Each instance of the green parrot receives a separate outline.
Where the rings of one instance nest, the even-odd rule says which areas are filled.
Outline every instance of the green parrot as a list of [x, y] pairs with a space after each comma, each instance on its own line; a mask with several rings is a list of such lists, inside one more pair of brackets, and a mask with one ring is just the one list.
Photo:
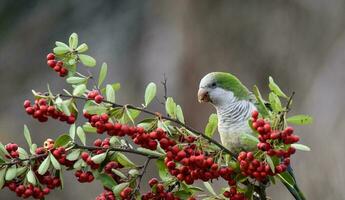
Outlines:
[[[256, 106], [256, 100], [254, 96], [240, 81], [240, 80], [230, 73], [222, 72], [211, 72], [202, 78], [199, 85], [198, 98], [199, 102], [209, 102], [214, 106], [217, 112], [218, 122], [218, 131], [220, 135], [221, 143], [232, 152], [237, 154], [241, 151], [248, 151], [255, 150], [258, 139], [252, 135], [254, 134], [248, 123], [252, 112], [257, 109]], [[305, 199], [302, 193], [296, 184], [292, 186], [283, 182], [284, 184], [292, 194], [296, 200], [303, 200]], [[288, 172], [294, 180], [294, 178], [291, 167], [289, 167]]]

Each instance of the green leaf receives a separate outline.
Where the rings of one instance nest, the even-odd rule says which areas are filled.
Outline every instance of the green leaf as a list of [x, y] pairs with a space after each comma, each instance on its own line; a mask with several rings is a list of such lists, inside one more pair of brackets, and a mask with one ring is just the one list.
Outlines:
[[137, 150], [144, 153], [149, 155], [153, 156], [157, 157], [155, 156], [161, 157], [165, 155], [163, 154], [162, 154], [157, 151], [155, 151], [148, 149], [140, 147], [138, 148], [137, 149]]
[[269, 100], [273, 110], [276, 112], [278, 112], [282, 111], [282, 107], [281, 102], [279, 98], [275, 93], [271, 92], [270, 94], [269, 92]]
[[242, 135], [241, 133], [239, 137], [240, 143], [244, 145], [244, 148], [253, 149], [255, 149], [259, 141], [258, 138], [252, 135], [243, 133]]
[[35, 154], [35, 150], [37, 149], [37, 144], [32, 144], [30, 148], [30, 152], [31, 154]]
[[98, 83], [98, 87], [100, 87], [104, 81], [106, 77], [107, 73], [107, 64], [105, 63], [103, 63], [101, 67], [100, 73], [99, 74]]
[[72, 150], [67, 156], [66, 159], [72, 161], [74, 161], [78, 159], [81, 151], [79, 150], [81, 149], [74, 149], [76, 150]]
[[183, 112], [181, 106], [179, 105], [177, 105], [176, 110], [176, 114], [177, 118], [180, 122], [185, 123], [184, 118]]
[[79, 58], [80, 60], [85, 66], [90, 67], [94, 67], [96, 64], [96, 60], [92, 57], [88, 55], [83, 54], [79, 54]]
[[14, 179], [16, 176], [16, 165], [11, 165], [13, 166], [9, 167], [6, 173], [5, 178], [6, 181], [10, 181]]
[[217, 195], [212, 187], [210, 183], [206, 182], [203, 182], [203, 183], [205, 187], [213, 196], [217, 196]]
[[273, 173], [275, 172], [275, 166], [273, 162], [273, 161], [270, 156], [266, 155], [266, 160], [270, 167]]
[[79, 138], [83, 145], [86, 145], [86, 138], [84, 130], [80, 127], [78, 127], [77, 130], [77, 134]]
[[29, 183], [34, 184], [32, 185], [36, 185], [36, 178], [32, 170], [30, 169], [26, 175], [26, 177]]
[[174, 98], [168, 97], [166, 101], [165, 106], [167, 114], [171, 116], [172, 118], [176, 118], [176, 104], [173, 99]]
[[96, 155], [91, 158], [94, 163], [98, 164], [102, 163], [105, 159], [107, 155], [107, 153], [102, 153], [97, 155]]
[[294, 179], [288, 172], [284, 172], [280, 174], [278, 174], [278, 176], [281, 180], [283, 182], [287, 184], [291, 187], [293, 187], [295, 183]]
[[164, 160], [162, 159], [158, 159], [156, 162], [157, 170], [158, 168], [159, 175], [162, 181], [166, 182], [167, 181], [171, 179], [170, 173], [169, 172], [165, 164], [164, 165]]
[[131, 161], [123, 154], [119, 152], [116, 152], [116, 160], [122, 165], [126, 167], [135, 167], [136, 165]]
[[49, 155], [52, 164], [55, 169], [57, 170], [61, 170], [61, 165], [60, 164], [56, 159], [51, 153], [49, 153], [50, 157]]
[[298, 150], [305, 151], [311, 151], [310, 147], [309, 147], [305, 145], [296, 143], [297, 144], [291, 144], [291, 146]]
[[0, 152], [4, 155], [9, 155], [9, 154], [5, 148], [5, 147], [0, 141]]
[[218, 119], [217, 114], [211, 114], [209, 118], [208, 124], [207, 125], [205, 129], [205, 134], [210, 137], [212, 137], [217, 128], [218, 124]]
[[109, 188], [107, 189], [112, 189], [116, 184], [116, 183], [112, 177], [106, 174], [102, 173], [100, 174], [97, 176], [96, 175], [96, 179], [100, 181], [104, 187]]
[[301, 125], [307, 125], [313, 123], [313, 118], [311, 116], [305, 115], [297, 115], [287, 118], [287, 122], [292, 124]]
[[87, 79], [82, 77], [72, 77], [74, 76], [67, 78], [66, 81], [67, 83], [72, 84], [85, 84], [85, 83]]
[[81, 85], [76, 86], [73, 91], [73, 95], [76, 96], [80, 96], [84, 94], [86, 90], [87, 89], [85, 84], [81, 84]]
[[54, 145], [55, 149], [57, 147], [63, 147], [67, 145], [71, 142], [73, 141], [71, 137], [69, 136], [70, 135], [64, 134], [62, 135], [61, 135], [55, 140]]
[[75, 162], [73, 166], [74, 169], [78, 170], [82, 168], [83, 163], [87, 164], [81, 159], [81, 158]]
[[[179, 197], [181, 199], [188, 199], [192, 194], [191, 192], [184, 190], [180, 190], [178, 191], [177, 191], [173, 193], [175, 197], [176, 196]], [[202, 199], [205, 200], [205, 198]]]
[[5, 179], [6, 169], [8, 168], [5, 167], [1, 169], [0, 170], [0, 189], [2, 189], [5, 184]]
[[19, 146], [17, 151], [19, 152], [19, 157], [20, 159], [24, 159], [28, 158], [28, 154], [25, 149], [24, 149], [20, 147]]
[[69, 133], [69, 135], [74, 142], [75, 137], [76, 127], [76, 126], [77, 125], [73, 124], [70, 126]]
[[123, 179], [127, 179], [128, 177], [121, 172], [121, 171], [114, 169], [111, 170], [111, 171]]
[[31, 136], [29, 130], [25, 124], [24, 126], [24, 136], [30, 148], [32, 144], [32, 142]]
[[77, 48], [78, 44], [78, 35], [76, 33], [72, 33], [69, 38], [69, 47], [74, 49]]
[[53, 52], [57, 55], [62, 55], [70, 51], [70, 49], [65, 47], [59, 46], [57, 48], [56, 46], [53, 50]]
[[50, 156], [49, 154], [41, 164], [38, 169], [38, 173], [41, 175], [44, 175], [47, 171], [49, 169], [50, 163]]
[[270, 113], [265, 104], [263, 99], [257, 86], [255, 85], [253, 88], [253, 92], [256, 98], [258, 105], [257, 107], [260, 114], [264, 117], [266, 117], [270, 115]]
[[71, 114], [67, 104], [67, 102], [63, 102], [61, 105], [61, 108], [65, 115], [66, 114], [68, 116], [72, 115]]
[[61, 47], [69, 49], [69, 46], [66, 44], [62, 42], [58, 41], [55, 42], [55, 43], [57, 47]]
[[113, 88], [110, 84], [107, 84], [106, 87], [106, 99], [109, 101], [114, 103], [115, 101], [115, 92]]
[[84, 109], [90, 114], [97, 114], [99, 115], [104, 113], [107, 112], [107, 108], [103, 106], [89, 106]]
[[133, 177], [137, 177], [139, 175], [139, 171], [136, 169], [132, 169], [128, 171], [128, 174], [132, 176]]
[[[115, 92], [119, 90], [121, 87], [120, 83], [115, 83], [111, 84]], [[101, 91], [101, 93], [105, 93], [106, 92], [106, 88], [102, 88]]]
[[119, 196], [120, 192], [125, 188], [129, 186], [129, 183], [127, 182], [123, 182], [125, 183], [121, 183], [117, 185], [115, 185], [112, 189], [112, 190], [115, 196]]
[[16, 177], [20, 176], [25, 172], [26, 172], [28, 167], [26, 166], [22, 167], [18, 167], [16, 171]]
[[276, 94], [276, 95], [281, 97], [288, 98], [281, 90], [278, 85], [274, 82], [273, 78], [270, 76], [269, 79], [269, 86], [270, 90]]
[[124, 108], [122, 107], [117, 107], [119, 108], [114, 108], [110, 110], [109, 115], [109, 116], [113, 117], [117, 119], [121, 119], [124, 115]]
[[82, 53], [87, 51], [88, 49], [88, 45], [84, 43], [81, 44], [81, 45], [76, 48], [76, 50], [78, 53]]
[[97, 129], [93, 127], [92, 127], [90, 123], [87, 123], [82, 126], [82, 127], [84, 131], [84, 132], [95, 133], [97, 132]]
[[156, 96], [157, 88], [156, 84], [152, 82], [150, 82], [147, 86], [145, 92], [145, 106], [147, 107], [149, 104], [154, 98]]

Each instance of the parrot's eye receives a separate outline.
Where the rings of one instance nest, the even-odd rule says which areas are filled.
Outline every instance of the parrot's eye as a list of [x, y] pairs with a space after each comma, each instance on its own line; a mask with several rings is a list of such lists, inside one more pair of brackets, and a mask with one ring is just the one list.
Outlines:
[[218, 85], [214, 82], [214, 83], [211, 84], [211, 87], [214, 88]]

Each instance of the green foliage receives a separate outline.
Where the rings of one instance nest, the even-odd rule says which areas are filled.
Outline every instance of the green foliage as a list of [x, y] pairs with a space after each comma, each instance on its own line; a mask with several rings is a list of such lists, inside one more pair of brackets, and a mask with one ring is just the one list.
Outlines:
[[301, 125], [307, 125], [312, 123], [313, 122], [313, 118], [311, 116], [305, 115], [297, 115], [287, 118], [287, 122], [292, 124]]
[[209, 119], [204, 131], [207, 136], [212, 137], [216, 130], [218, 125], [218, 119], [217, 114], [211, 114], [209, 117]]
[[155, 83], [152, 82], [148, 84], [145, 91], [145, 106], [147, 107], [149, 104], [154, 98], [156, 96], [157, 88]]
[[269, 79], [269, 86], [270, 90], [274, 92], [276, 95], [281, 97], [288, 98], [281, 90], [278, 85], [274, 82], [273, 78], [270, 76]]
[[63, 134], [64, 135], [60, 135], [55, 141], [54, 145], [55, 149], [57, 147], [62, 147], [66, 146], [71, 142], [73, 141], [71, 137], [69, 135]]
[[107, 64], [105, 63], [102, 64], [99, 74], [98, 83], [98, 85], [96, 86], [100, 87], [104, 81], [106, 77], [107, 73]]

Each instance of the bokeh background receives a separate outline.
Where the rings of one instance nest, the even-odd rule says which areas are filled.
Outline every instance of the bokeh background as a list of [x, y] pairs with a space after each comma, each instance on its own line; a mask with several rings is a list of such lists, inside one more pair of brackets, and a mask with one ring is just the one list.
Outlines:
[[[267, 83], [269, 74], [273, 76], [286, 93], [296, 92], [292, 113], [306, 113], [314, 116], [315, 120], [314, 125], [296, 128], [303, 142], [312, 148], [311, 153], [299, 152], [295, 158], [293, 164], [298, 181], [308, 199], [336, 200], [345, 199], [344, 147], [345, 141], [345, 102], [345, 0], [238, 0], [198, 1], [176, 0], [138, 1], [128, 0], [96, 1], [74, 0], [47, 1], [1, 0], [0, 5], [0, 141], [5, 144], [11, 141], [26, 145], [22, 135], [23, 123], [28, 125], [36, 142], [40, 144], [48, 137], [55, 138], [58, 134], [67, 130], [67, 126], [58, 122], [39, 124], [24, 113], [22, 106], [23, 99], [31, 98], [31, 89], [44, 91], [48, 82], [56, 93], [67, 86], [45, 63], [45, 56], [53, 46], [56, 40], [66, 41], [70, 33], [77, 32], [81, 41], [88, 42], [90, 49], [89, 54], [95, 57], [99, 63], [104, 61], [108, 63], [109, 69], [108, 81], [117, 81], [123, 85], [117, 96], [118, 102], [138, 104], [142, 102], [145, 85], [150, 81], [161, 82], [165, 73], [168, 79], [168, 95], [173, 97], [184, 109], [187, 123], [202, 131], [210, 113], [215, 112], [211, 106], [198, 104], [196, 98], [198, 82], [206, 73], [213, 71], [226, 71], [235, 74], [250, 88], [256, 83], [267, 95]], [[78, 184], [70, 172], [65, 174], [66, 188], [62, 191], [54, 191], [47, 199], [92, 199], [103, 190], [98, 184], [85, 185]], [[287, 200], [293, 197], [279, 184], [267, 191], [273, 199]], [[0, 192], [0, 199], [16, 199], [15, 195], [5, 190]], [[156, 103], [155, 110], [163, 110], [162, 106]], [[153, 164], [150, 169], [150, 173], [154, 173]]]

